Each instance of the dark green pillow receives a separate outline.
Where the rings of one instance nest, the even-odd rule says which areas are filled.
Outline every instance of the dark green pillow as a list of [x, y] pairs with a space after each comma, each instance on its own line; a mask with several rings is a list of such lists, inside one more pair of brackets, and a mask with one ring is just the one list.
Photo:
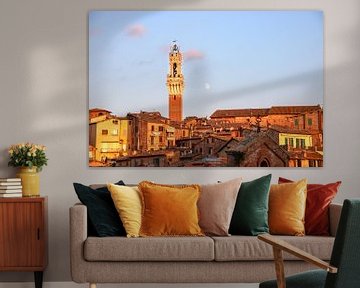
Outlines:
[[268, 220], [268, 207], [269, 191], [271, 179], [271, 174], [267, 175], [249, 182], [243, 182], [240, 187], [230, 225], [229, 233], [233, 235], [251, 235], [255, 236], [262, 233], [269, 233]]
[[[94, 234], [94, 236], [104, 237], [109, 236], [126, 236], [126, 233], [112, 199], [107, 187], [103, 187], [96, 189], [77, 183], [73, 183], [76, 193], [79, 199], [87, 208], [89, 228], [89, 235]], [[114, 183], [117, 185], [125, 185], [123, 181], [118, 181], [120, 182]]]

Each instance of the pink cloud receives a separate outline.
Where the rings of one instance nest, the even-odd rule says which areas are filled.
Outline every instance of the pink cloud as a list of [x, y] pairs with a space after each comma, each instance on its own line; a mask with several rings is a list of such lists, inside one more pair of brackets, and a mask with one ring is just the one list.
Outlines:
[[133, 37], [142, 37], [146, 32], [146, 28], [141, 24], [132, 24], [126, 28], [126, 32], [128, 36]]
[[203, 52], [200, 51], [195, 49], [191, 49], [187, 51], [186, 50], [183, 54], [184, 58], [184, 60], [191, 60], [200, 59], [204, 58], [204, 56]]

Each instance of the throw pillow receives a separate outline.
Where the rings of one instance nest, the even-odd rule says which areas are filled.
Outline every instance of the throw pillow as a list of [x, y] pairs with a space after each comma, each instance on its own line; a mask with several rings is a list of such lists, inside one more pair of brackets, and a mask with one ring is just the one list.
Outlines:
[[229, 230], [231, 219], [233, 213], [237, 195], [243, 178], [238, 178], [223, 183], [203, 185], [200, 186], [201, 190], [200, 198], [198, 202], [198, 205], [200, 216], [199, 224], [203, 232], [208, 235], [225, 236], [229, 236]]
[[127, 237], [139, 237], [139, 232], [141, 224], [141, 209], [142, 209], [140, 193], [138, 188], [136, 187], [120, 186], [112, 184], [108, 184], [107, 186], [110, 192], [116, 208], [125, 229]]
[[269, 226], [271, 234], [277, 234], [288, 235], [303, 236], [305, 232], [304, 222], [306, 202], [306, 193], [307, 179], [303, 179], [297, 182], [281, 184], [275, 184], [271, 185], [269, 199]]
[[199, 219], [198, 216], [197, 202], [200, 194], [200, 187], [197, 185], [187, 185], [177, 186], [156, 184], [148, 181], [144, 181], [139, 184], [139, 188], [141, 192], [142, 204], [143, 208], [142, 213], [142, 222], [140, 232], [140, 236], [175, 236], [173, 235], [186, 236], [192, 235], [198, 236], [202, 236], [203, 234], [198, 224]]
[[235, 235], [250, 235], [255, 236], [262, 233], [269, 233], [268, 220], [268, 207], [269, 193], [271, 178], [271, 174], [270, 174], [251, 181], [242, 183], [237, 197], [235, 206], [230, 225], [229, 233]]
[[[89, 187], [78, 183], [73, 183], [74, 188], [77, 195], [80, 201], [87, 207], [87, 211], [89, 227], [93, 229], [94, 236], [104, 237], [107, 236], [126, 236], [125, 230], [118, 215], [117, 211], [115, 207], [112, 199], [110, 193], [106, 187], [95, 189]], [[124, 185], [123, 180], [116, 183], [119, 185]]]
[[[334, 183], [324, 184], [307, 184], [307, 198], [306, 202], [305, 223], [305, 233], [308, 235], [329, 236], [330, 225], [329, 222], [329, 208], [330, 204], [336, 195], [339, 187], [342, 181], [338, 181]], [[293, 181], [280, 177], [279, 178], [278, 183], [292, 183]]]

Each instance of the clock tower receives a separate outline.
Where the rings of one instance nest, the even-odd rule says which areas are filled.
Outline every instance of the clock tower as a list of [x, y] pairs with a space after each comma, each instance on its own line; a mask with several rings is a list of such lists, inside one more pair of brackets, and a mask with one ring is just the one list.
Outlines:
[[172, 41], [174, 42], [170, 49], [169, 56], [169, 72], [167, 75], [167, 83], [166, 83], [168, 91], [169, 97], [169, 118], [174, 121], [181, 122], [183, 115], [182, 116], [183, 99], [182, 101], [184, 86], [184, 78], [182, 72], [182, 55], [179, 48], [176, 43], [176, 41]]

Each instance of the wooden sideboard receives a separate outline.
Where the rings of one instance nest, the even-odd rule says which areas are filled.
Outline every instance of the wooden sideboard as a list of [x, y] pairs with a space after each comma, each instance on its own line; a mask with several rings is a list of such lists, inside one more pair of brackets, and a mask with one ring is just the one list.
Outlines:
[[43, 272], [47, 265], [48, 250], [47, 245], [47, 197], [30, 197], [28, 198], [0, 198], [0, 271], [30, 271], [34, 272], [36, 288], [41, 288], [43, 280]]

